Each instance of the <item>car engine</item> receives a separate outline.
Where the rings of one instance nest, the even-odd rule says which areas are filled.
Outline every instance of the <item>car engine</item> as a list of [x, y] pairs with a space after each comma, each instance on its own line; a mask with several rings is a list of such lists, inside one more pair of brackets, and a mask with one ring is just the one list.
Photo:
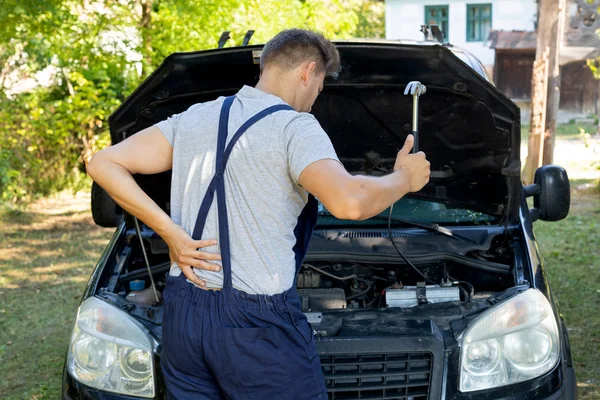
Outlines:
[[399, 275], [395, 268], [356, 264], [345, 265], [340, 263], [317, 266], [304, 263], [298, 277], [297, 286], [302, 302], [303, 311], [308, 312], [312, 311], [351, 308], [351, 309], [389, 307], [412, 307], [419, 304], [461, 301], [460, 287], [449, 279], [442, 280], [441, 285], [427, 285], [423, 282], [417, 282], [413, 285], [406, 285], [399, 279]]
[[[487, 299], [495, 294], [516, 285], [511, 263], [515, 256], [504, 241], [497, 238], [488, 238], [489, 245], [462, 255], [447, 253], [428, 254], [413, 258], [414, 264], [387, 254], [356, 253], [352, 255], [342, 252], [333, 259], [331, 254], [307, 257], [298, 274], [296, 284], [303, 310], [318, 336], [326, 337], [376, 333], [386, 329], [394, 329], [405, 318], [430, 318], [441, 324], [488, 306]], [[128, 231], [128, 246], [124, 246], [104, 278], [99, 294], [141, 321], [155, 324], [161, 322], [163, 310], [161, 295], [164, 289], [166, 275], [171, 265], [166, 244], [156, 235], [145, 229]], [[371, 318], [368, 323], [361, 318]]]

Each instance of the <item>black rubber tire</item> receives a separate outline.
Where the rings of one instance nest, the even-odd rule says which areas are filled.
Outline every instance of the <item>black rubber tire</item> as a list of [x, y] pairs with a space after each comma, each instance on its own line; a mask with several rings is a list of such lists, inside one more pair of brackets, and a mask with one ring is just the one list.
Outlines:
[[104, 189], [95, 182], [93, 182], [91, 192], [91, 207], [93, 219], [96, 224], [102, 227], [117, 227], [122, 218], [122, 210]]

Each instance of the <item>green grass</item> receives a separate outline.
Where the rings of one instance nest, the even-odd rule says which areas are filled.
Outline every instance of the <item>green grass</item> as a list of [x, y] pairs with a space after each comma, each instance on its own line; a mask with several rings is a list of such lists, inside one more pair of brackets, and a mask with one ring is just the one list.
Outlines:
[[[575, 139], [580, 139], [580, 129], [584, 129], [588, 133], [592, 134], [596, 132], [597, 127], [592, 124], [580, 124], [570, 123], [568, 124], [561, 124], [557, 125], [556, 130], [556, 136], [557, 138], [570, 140]], [[526, 144], [529, 134], [530, 124], [521, 124], [521, 137], [522, 143]]]
[[600, 194], [592, 189], [589, 194], [581, 194], [573, 196], [570, 215], [564, 221], [554, 222], [536, 221], [534, 228], [551, 286], [552, 291], [558, 300], [559, 308], [564, 317], [568, 327], [577, 377], [579, 394], [580, 399], [600, 399], [600, 312], [600, 246]]
[[43, 201], [25, 211], [5, 211], [0, 217], [0, 378], [0, 399], [57, 399], [60, 395], [62, 365], [66, 352], [75, 315], [84, 287], [95, 264], [112, 233], [112, 229], [102, 229], [94, 225], [89, 210], [89, 198], [65, 198], [61, 200]]

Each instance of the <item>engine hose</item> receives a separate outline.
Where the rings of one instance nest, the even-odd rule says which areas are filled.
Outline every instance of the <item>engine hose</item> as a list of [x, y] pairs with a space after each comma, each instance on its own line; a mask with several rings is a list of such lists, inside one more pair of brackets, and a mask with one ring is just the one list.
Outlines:
[[371, 290], [373, 286], [372, 283], [369, 282], [366, 290], [362, 292], [346, 297], [346, 300], [352, 300], [360, 297], [366, 294]]
[[322, 274], [332, 278], [335, 279], [343, 281], [355, 278], [357, 278], [357, 274], [348, 275], [350, 276], [340, 277], [330, 273], [310, 264], [308, 264], [304, 263], [303, 266], [313, 269]]

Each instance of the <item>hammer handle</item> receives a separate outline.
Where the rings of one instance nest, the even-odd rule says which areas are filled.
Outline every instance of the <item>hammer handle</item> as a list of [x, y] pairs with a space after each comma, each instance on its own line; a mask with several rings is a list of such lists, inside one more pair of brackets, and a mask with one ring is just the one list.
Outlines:
[[418, 124], [419, 106], [419, 95], [414, 93], [413, 98], [413, 114], [412, 129], [412, 133], [414, 137], [414, 143], [412, 151], [413, 153], [417, 153], [419, 150]]
[[414, 142], [412, 150], [412, 153], [417, 153], [419, 150], [419, 139], [418, 132], [419, 131], [415, 130], [410, 133], [414, 136]]
[[413, 93], [413, 111], [412, 128], [413, 132], [418, 130], [418, 125], [419, 105], [419, 95], [415, 93], [414, 95]]

